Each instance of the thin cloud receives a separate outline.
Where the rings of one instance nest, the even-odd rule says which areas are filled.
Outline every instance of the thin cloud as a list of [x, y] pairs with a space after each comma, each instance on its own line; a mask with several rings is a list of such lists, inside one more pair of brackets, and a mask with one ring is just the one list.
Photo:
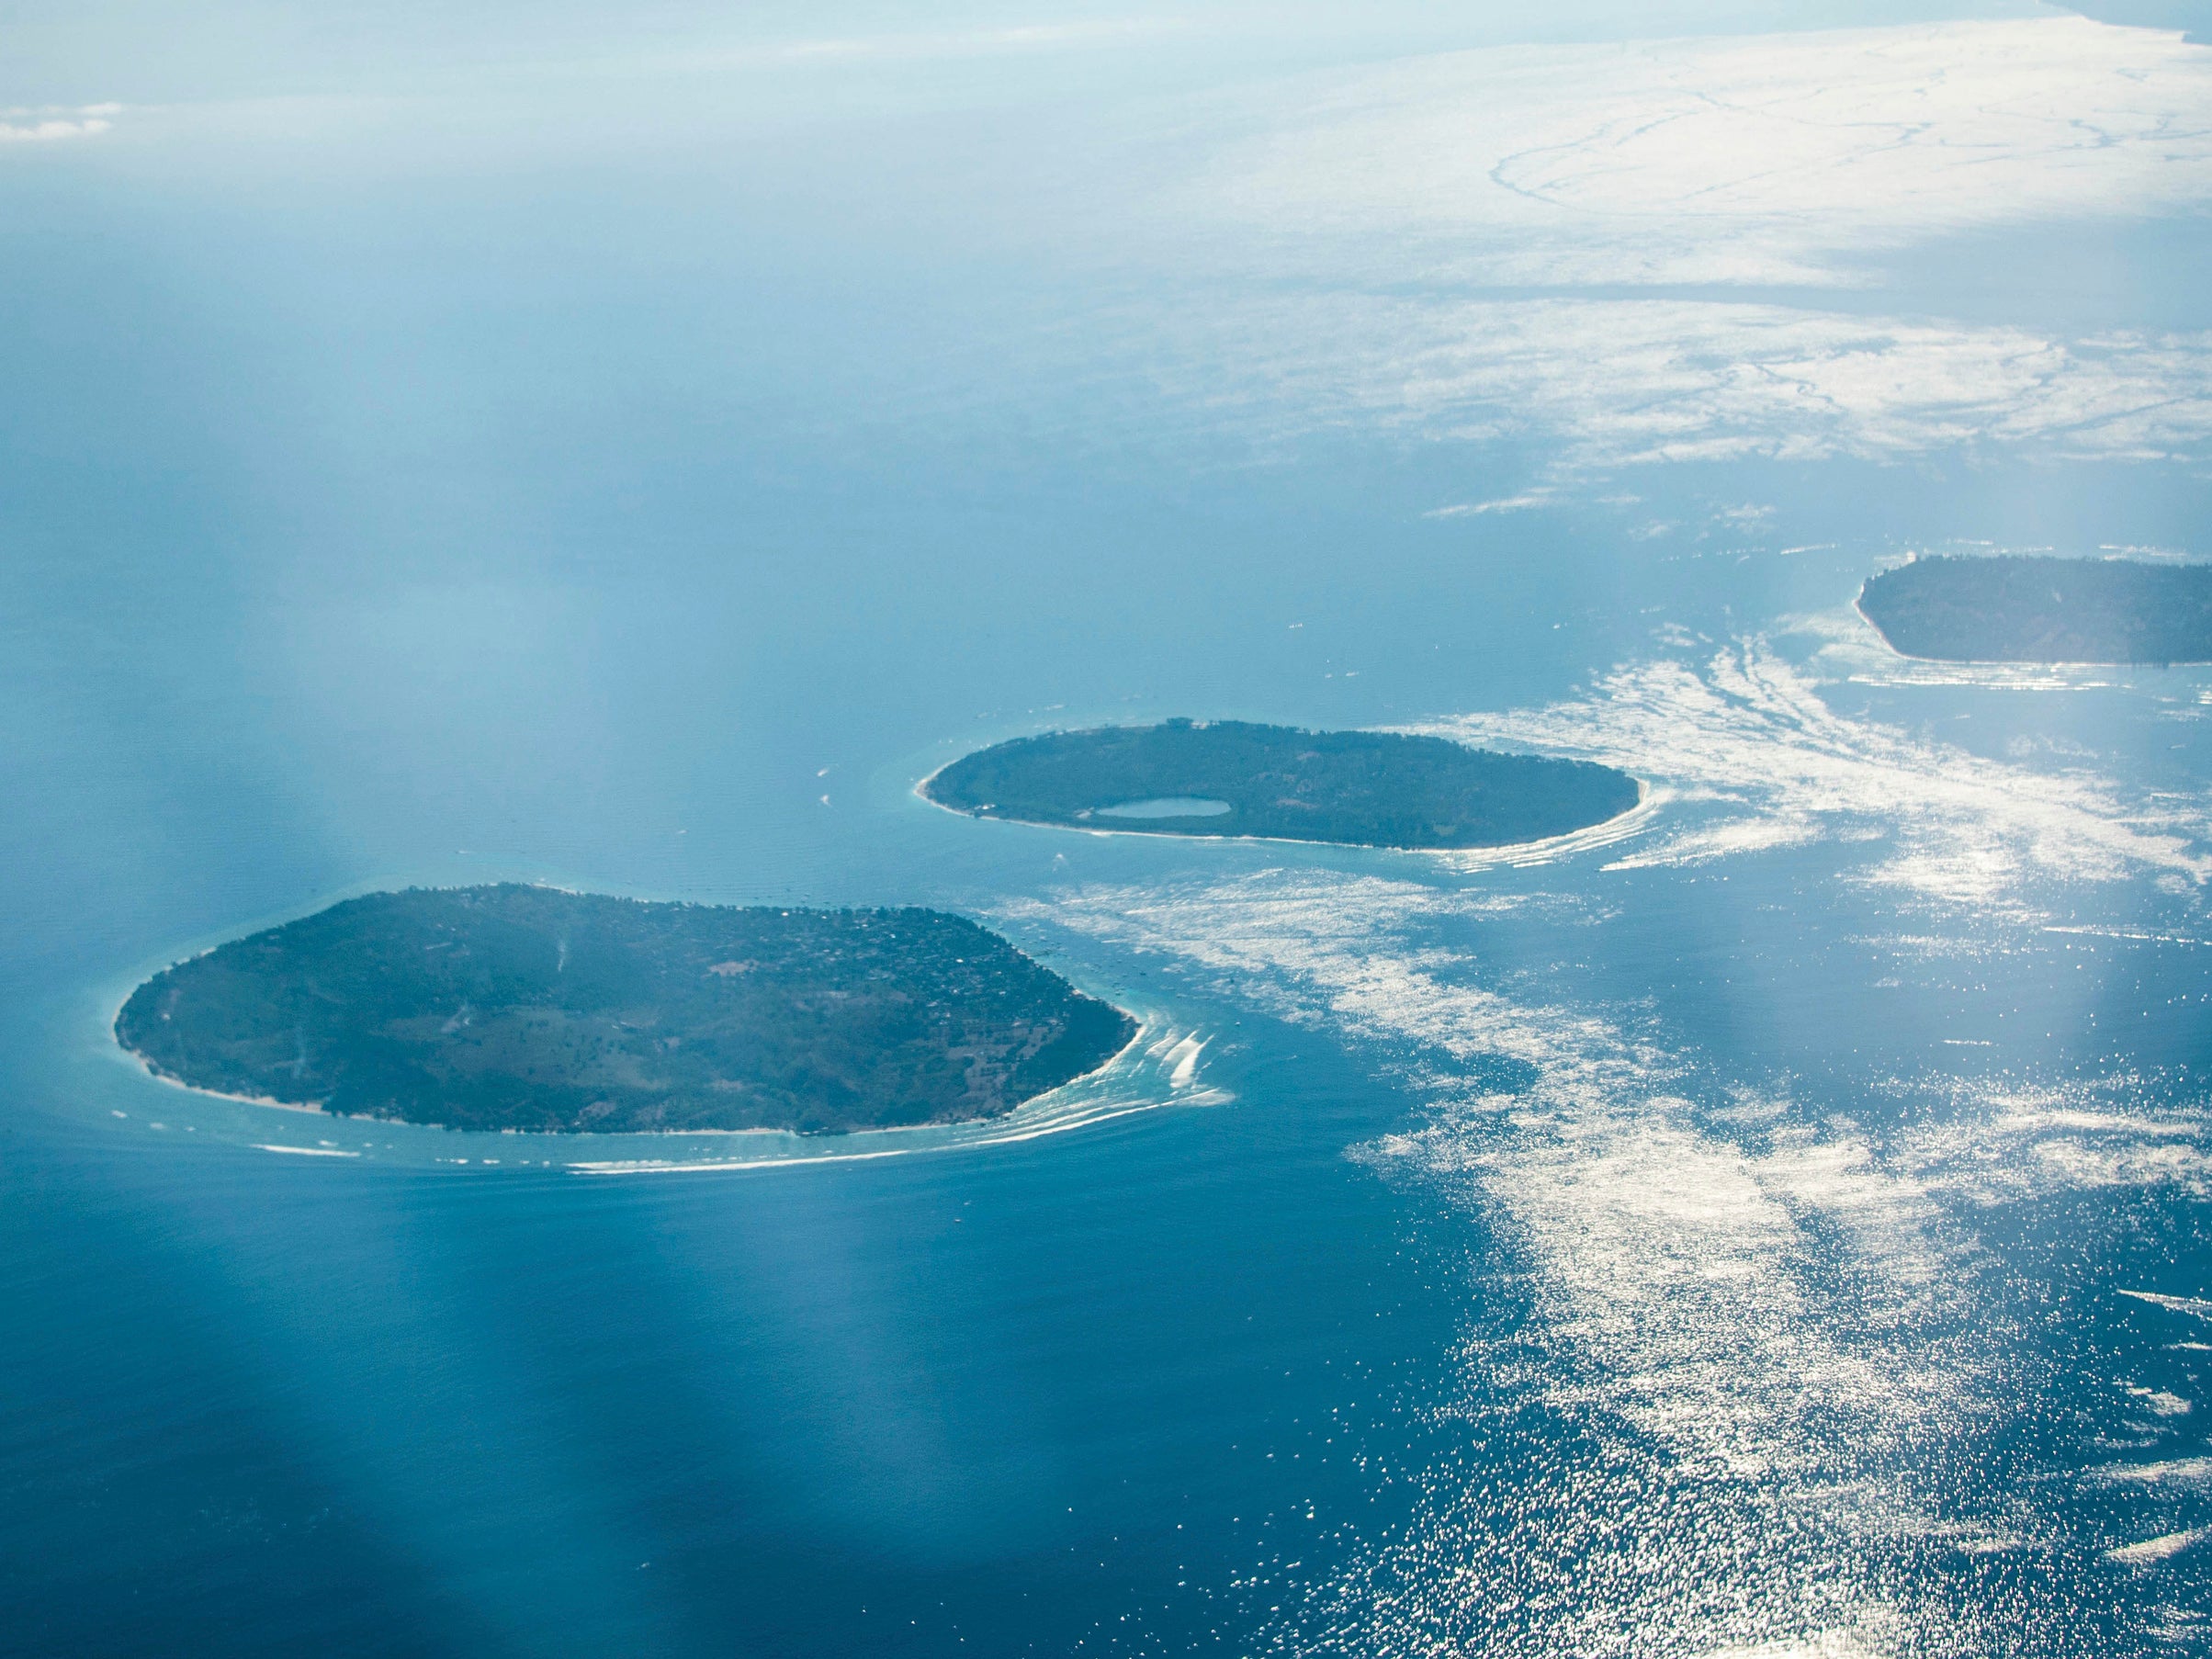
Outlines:
[[1486, 50], [1419, 59], [1312, 84], [1247, 114], [1247, 133], [1227, 140], [1190, 183], [1179, 208], [1366, 261], [1403, 254], [1484, 280], [1523, 282], [1845, 282], [1848, 256], [1931, 233], [2061, 217], [2127, 214], [2212, 200], [2212, 54], [2173, 34], [2056, 17], [1698, 40]]
[[1130, 43], [1179, 31], [1187, 26], [1175, 18], [1134, 17], [1059, 24], [1041, 24], [968, 31], [920, 32], [809, 39], [749, 46], [686, 62], [706, 62], [730, 67], [763, 64], [949, 59], [1089, 49]]
[[20, 107], [0, 109], [0, 143], [40, 143], [96, 136], [112, 130], [111, 116], [120, 112], [121, 105], [110, 102], [74, 107]]
[[[1165, 380], [1199, 409], [1283, 435], [1353, 425], [1464, 445], [1525, 439], [1551, 446], [1555, 480], [1625, 464], [1744, 459], [1902, 459], [1957, 449], [2032, 449], [2049, 458], [2195, 460], [2212, 451], [2212, 336], [1868, 315], [1864, 307], [1637, 295], [1659, 285], [1864, 288], [1884, 253], [1961, 232], [2195, 210], [2212, 201], [2212, 52], [2169, 33], [2054, 17], [1715, 40], [1495, 49], [1428, 57], [1259, 89], [1222, 106], [1199, 159], [1155, 200], [1181, 275], [1198, 279], [1176, 315], [1153, 320]], [[1509, 497], [1437, 508], [1445, 519], [1537, 504]], [[1496, 299], [1510, 286], [1551, 290], [1544, 298]]]
[[1449, 519], [1469, 516], [1525, 511], [1544, 507], [1552, 504], [1553, 495], [1550, 491], [1534, 491], [1508, 497], [1471, 503], [1459, 503], [1431, 510], [1421, 514], [1424, 519]]
[[2027, 327], [1912, 320], [1763, 303], [1569, 297], [1531, 300], [1414, 299], [1349, 292], [1290, 299], [1228, 299], [1212, 319], [1181, 318], [1162, 380], [1187, 386], [1192, 404], [1290, 432], [1354, 423], [1400, 432], [1413, 439], [1558, 438], [1561, 469], [1673, 460], [1904, 458], [1962, 446], [2034, 447], [2058, 457], [2151, 460], [2212, 449], [2212, 335], [2115, 332], [2081, 339]]

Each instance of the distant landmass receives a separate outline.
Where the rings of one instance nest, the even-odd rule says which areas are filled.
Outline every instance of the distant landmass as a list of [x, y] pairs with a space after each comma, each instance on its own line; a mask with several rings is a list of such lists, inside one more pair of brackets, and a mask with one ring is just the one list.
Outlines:
[[1923, 558], [1868, 580], [1857, 605], [1892, 648], [1908, 656], [1958, 661], [2140, 664], [2212, 661], [2212, 564], [2172, 565], [2129, 560], [2006, 556]]
[[1134, 1023], [970, 920], [927, 909], [742, 908], [638, 901], [504, 884], [500, 886], [374, 894], [230, 943], [159, 974], [134, 991], [117, 1019], [117, 1038], [158, 1075], [203, 1089], [453, 1128], [616, 1132], [766, 1128], [823, 1133], [990, 1118], [1101, 1066], [1134, 1035]]
[[1409, 849], [1481, 848], [1541, 840], [1600, 823], [1636, 806], [1641, 789], [1635, 778], [1602, 764], [1484, 751], [1439, 738], [1360, 731], [1316, 732], [1255, 723], [1179, 719], [1160, 725], [1055, 733], [1002, 743], [955, 761], [923, 784], [925, 797], [948, 808], [980, 816], [1075, 828], [1131, 829], [1201, 837], [1261, 837]]

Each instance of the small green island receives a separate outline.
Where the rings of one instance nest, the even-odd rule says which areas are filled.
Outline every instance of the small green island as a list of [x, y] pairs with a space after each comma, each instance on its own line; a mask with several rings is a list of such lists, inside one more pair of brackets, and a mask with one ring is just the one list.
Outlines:
[[1894, 649], [1908, 657], [1955, 661], [2153, 665], [2212, 661], [2212, 564], [2155, 564], [2139, 560], [2068, 559], [2042, 556], [1936, 557], [1920, 558], [1867, 581], [1857, 607]]
[[949, 809], [976, 816], [1095, 830], [1122, 830], [1190, 836], [1265, 838], [1417, 850], [1486, 848], [1544, 840], [1604, 822], [1637, 806], [1641, 786], [1631, 775], [1592, 762], [1480, 750], [1442, 738], [1366, 731], [1318, 732], [1247, 722], [1179, 719], [1157, 725], [1051, 733], [995, 745], [954, 762], [920, 784], [923, 797]]
[[816, 1134], [989, 1119], [1104, 1065], [1135, 1035], [1136, 1024], [971, 920], [923, 908], [830, 910], [643, 902], [517, 885], [372, 894], [226, 944], [153, 976], [122, 1005], [115, 1036], [155, 1075], [196, 1089], [351, 1114], [473, 1130], [627, 1132], [774, 1130]]

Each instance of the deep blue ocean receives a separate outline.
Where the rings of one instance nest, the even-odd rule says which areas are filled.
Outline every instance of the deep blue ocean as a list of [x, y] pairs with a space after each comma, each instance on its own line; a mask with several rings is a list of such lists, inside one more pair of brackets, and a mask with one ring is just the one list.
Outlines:
[[[2146, 1655], [2212, 1650], [2212, 669], [1997, 670], [1904, 663], [1851, 610], [1864, 578], [1918, 551], [2211, 554], [2212, 474], [2185, 434], [2101, 444], [1960, 394], [1945, 433], [1601, 452], [1549, 391], [1483, 418], [1411, 419], [1310, 365], [1382, 348], [1329, 309], [1354, 288], [1396, 317], [1448, 290], [1536, 318], [1574, 286], [1268, 254], [1146, 208], [1210, 132], [1258, 119], [1191, 99], [1386, 56], [1330, 37], [1294, 54], [1113, 43], [1101, 68], [1048, 54], [705, 73], [516, 68], [466, 88], [466, 53], [408, 95], [257, 86], [203, 108], [158, 80], [85, 140], [0, 147], [0, 1653], [43, 1655], [544, 1654]], [[144, 1077], [107, 1030], [132, 985], [181, 955], [360, 891], [497, 879], [708, 902], [942, 906], [976, 918], [1148, 1023], [1147, 1050], [1067, 1099], [989, 1130], [825, 1138], [470, 1136], [204, 1100]], [[1032, 731], [1179, 716], [1420, 729], [1621, 764], [1650, 786], [1631, 821], [1498, 858], [1085, 834], [963, 819], [920, 803], [914, 782], [968, 749]], [[1734, 303], [2084, 342], [2156, 338], [2166, 375], [2212, 331], [2212, 221], [2166, 198], [2122, 220], [1915, 225], [1817, 297], [1782, 278], [1663, 283], [1654, 304]], [[1444, 373], [1426, 335], [1391, 384]], [[2098, 404], [2185, 404], [2196, 382]]]

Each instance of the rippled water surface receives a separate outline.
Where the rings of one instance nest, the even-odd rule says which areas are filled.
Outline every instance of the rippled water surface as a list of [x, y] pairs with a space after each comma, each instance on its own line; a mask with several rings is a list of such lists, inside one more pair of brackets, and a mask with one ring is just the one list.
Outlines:
[[[2154, 1655], [2211, 1647], [2212, 670], [1951, 667], [1895, 658], [1852, 607], [1866, 575], [1919, 550], [2207, 555], [2212, 48], [2058, 14], [1834, 17], [1868, 30], [1817, 40], [1731, 15], [1654, 44], [1594, 10], [1544, 42], [1390, 27], [988, 17], [577, 55], [567, 12], [528, 62], [463, 41], [439, 62], [294, 58], [298, 86], [138, 51], [64, 86], [49, 27], [0, 146], [0, 307], [11, 378], [0, 481], [0, 1651], [43, 1654], [1298, 1653], [1552, 1656]], [[499, 878], [720, 903], [936, 904], [977, 917], [1145, 1024], [1112, 1068], [993, 1124], [862, 1135], [480, 1136], [274, 1110], [165, 1087], [117, 1054], [107, 1026], [134, 983], [178, 956], [362, 890]], [[1626, 768], [1647, 786], [1632, 814], [1552, 843], [1440, 854], [1054, 830], [935, 811], [913, 784], [969, 748], [1054, 728], [1179, 716], [1408, 729]]]

